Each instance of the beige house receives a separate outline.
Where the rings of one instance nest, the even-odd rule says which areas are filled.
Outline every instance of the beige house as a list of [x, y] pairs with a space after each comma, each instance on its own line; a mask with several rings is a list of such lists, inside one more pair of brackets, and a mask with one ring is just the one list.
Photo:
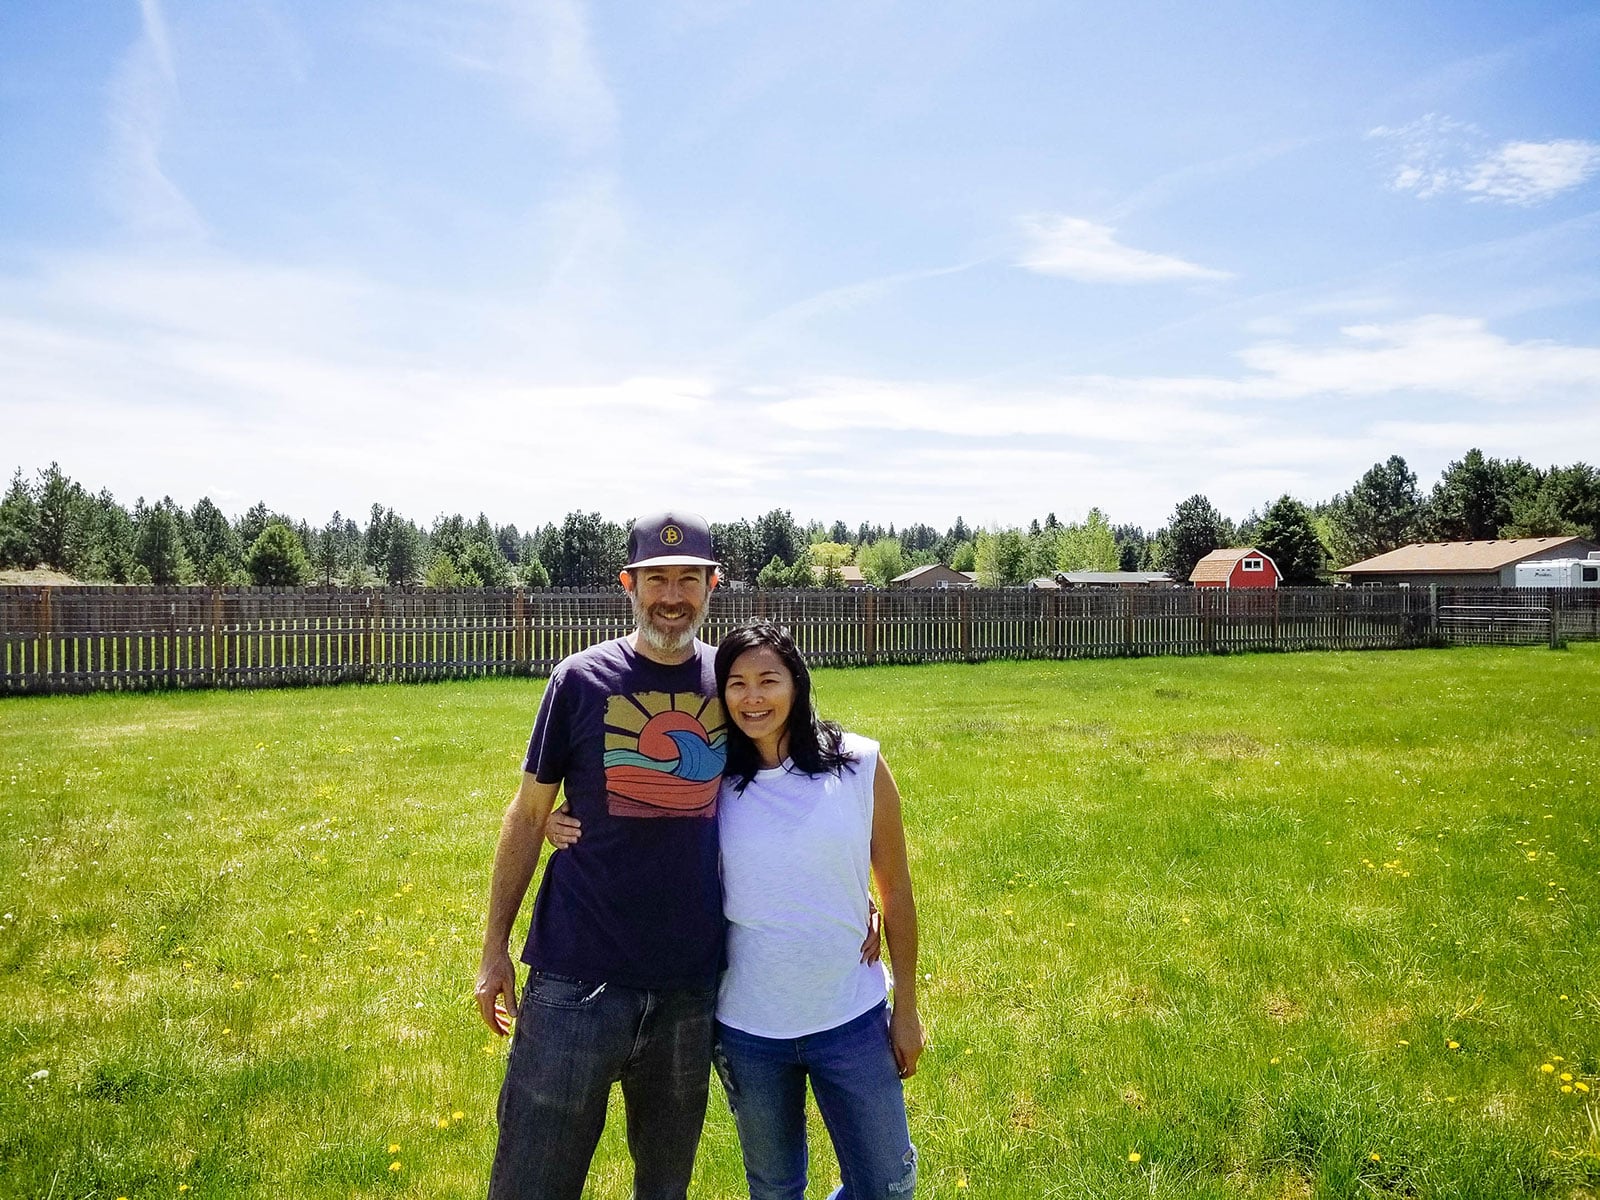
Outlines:
[[949, 589], [974, 587], [974, 581], [965, 574], [942, 564], [935, 563], [915, 568], [891, 579], [889, 587], [896, 589]]
[[[838, 570], [844, 581], [844, 586], [852, 590], [870, 587], [870, 581], [865, 578], [857, 565], [852, 564], [840, 565]], [[815, 564], [812, 567], [813, 576], [820, 585], [827, 573], [827, 567]]]
[[1589, 540], [1574, 536], [1537, 538], [1501, 539], [1437, 543], [1415, 543], [1342, 568], [1337, 572], [1354, 584], [1405, 584], [1413, 586], [1515, 587], [1517, 564], [1548, 559], [1583, 558], [1599, 547]]

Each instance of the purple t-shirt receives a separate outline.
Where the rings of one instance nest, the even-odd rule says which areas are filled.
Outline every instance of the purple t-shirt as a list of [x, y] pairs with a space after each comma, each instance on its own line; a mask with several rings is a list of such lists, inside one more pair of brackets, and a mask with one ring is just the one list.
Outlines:
[[696, 641], [696, 655], [680, 666], [659, 665], [619, 638], [583, 650], [559, 663], [545, 691], [523, 768], [545, 784], [562, 782], [567, 803], [583, 828], [578, 844], [550, 856], [536, 897], [531, 929], [522, 957], [531, 968], [584, 980], [655, 989], [712, 987], [722, 963], [724, 932], [718, 864], [717, 795], [725, 760], [725, 717], [715, 689], [712, 648]]

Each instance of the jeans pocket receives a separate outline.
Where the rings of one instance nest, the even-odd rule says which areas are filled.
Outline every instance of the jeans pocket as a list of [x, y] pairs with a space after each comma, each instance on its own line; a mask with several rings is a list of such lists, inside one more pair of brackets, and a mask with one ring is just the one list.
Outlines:
[[607, 983], [588, 981], [542, 972], [534, 972], [530, 975], [523, 999], [546, 1008], [565, 1009], [582, 1009], [593, 1003], [604, 992]]

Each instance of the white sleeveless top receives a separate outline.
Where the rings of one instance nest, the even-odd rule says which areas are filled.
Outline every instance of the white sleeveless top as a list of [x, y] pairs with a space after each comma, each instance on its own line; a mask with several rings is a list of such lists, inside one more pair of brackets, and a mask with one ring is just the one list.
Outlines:
[[874, 780], [879, 749], [874, 741], [847, 733], [843, 745], [856, 761], [836, 774], [808, 777], [788, 765], [758, 772], [741, 794], [727, 778], [717, 800], [729, 964], [720, 984], [717, 1019], [754, 1036], [795, 1039], [836, 1027], [872, 1009], [887, 997], [883, 964], [862, 965], [859, 948], [867, 935]]

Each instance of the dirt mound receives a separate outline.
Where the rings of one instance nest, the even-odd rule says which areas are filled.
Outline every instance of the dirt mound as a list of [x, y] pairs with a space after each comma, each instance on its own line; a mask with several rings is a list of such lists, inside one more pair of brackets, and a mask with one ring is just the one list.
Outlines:
[[11, 585], [40, 586], [73, 586], [80, 585], [84, 582], [61, 572], [43, 566], [27, 570], [0, 570], [0, 586]]

